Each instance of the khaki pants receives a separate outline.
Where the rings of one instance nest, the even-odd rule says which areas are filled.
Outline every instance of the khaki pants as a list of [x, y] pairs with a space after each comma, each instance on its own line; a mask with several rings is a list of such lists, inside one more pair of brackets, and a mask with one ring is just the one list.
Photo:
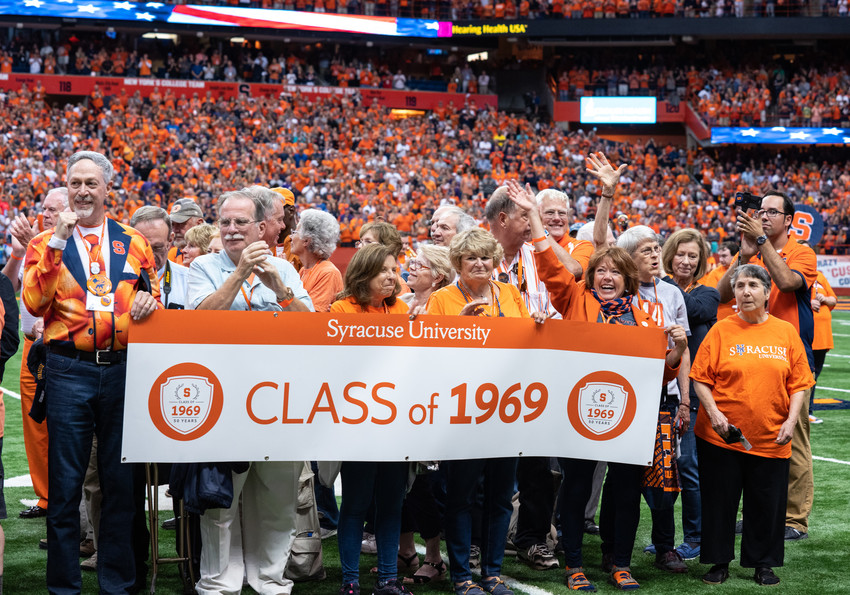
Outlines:
[[808, 532], [808, 518], [812, 510], [814, 495], [813, 468], [810, 438], [809, 405], [810, 388], [804, 395], [802, 407], [793, 433], [788, 484], [788, 492], [786, 514], [786, 525], [802, 532]]
[[[201, 578], [195, 587], [198, 595], [237, 595], [242, 592], [243, 576], [247, 575], [249, 585], [260, 595], [279, 595], [292, 593], [293, 581], [283, 577], [296, 527], [298, 486], [303, 462], [262, 461], [252, 463], [246, 473], [233, 473], [234, 498], [230, 509], [209, 509], [200, 517], [200, 526], [202, 545], [200, 563]], [[239, 511], [240, 493], [242, 497], [242, 518], [240, 524]]]

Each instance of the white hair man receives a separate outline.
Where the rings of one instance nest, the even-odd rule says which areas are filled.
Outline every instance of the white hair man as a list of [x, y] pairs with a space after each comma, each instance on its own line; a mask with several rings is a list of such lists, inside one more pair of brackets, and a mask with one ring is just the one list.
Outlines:
[[454, 206], [441, 207], [436, 210], [432, 219], [431, 232], [431, 237], [434, 244], [449, 247], [452, 239], [457, 234], [472, 228], [476, 226], [475, 219], [469, 215], [461, 208]]
[[147, 238], [150, 243], [155, 260], [160, 284], [160, 292], [161, 300], [166, 309], [184, 309], [187, 303], [188, 293], [188, 269], [183, 266], [174, 265], [167, 258], [175, 236], [168, 213], [163, 208], [148, 205], [140, 207], [135, 211], [130, 221], [131, 226]]
[[564, 265], [577, 279], [581, 279], [594, 250], [593, 243], [571, 238], [568, 232], [570, 224], [570, 209], [569, 198], [565, 193], [551, 188], [540, 191], [536, 196], [538, 210], [545, 228], [548, 233], [548, 238], [557, 257]]
[[[291, 593], [292, 581], [283, 577], [295, 530], [298, 482], [303, 462], [264, 461], [251, 463], [247, 472], [233, 474], [233, 502], [230, 508], [207, 510], [201, 517], [202, 544], [199, 581], [195, 588], [200, 595], [240, 592], [245, 573], [251, 587], [258, 593]], [[224, 251], [200, 256], [190, 264], [189, 303], [195, 310], [312, 311], [312, 303], [294, 268], [289, 262], [271, 255], [270, 246], [262, 240], [266, 227], [264, 202], [252, 193], [236, 191], [223, 194], [218, 201], [218, 215]], [[243, 498], [241, 526], [245, 528], [240, 530], [240, 494]]]
[[31, 241], [27, 250], [22, 295], [25, 304], [32, 314], [44, 317], [44, 342], [47, 348], [46, 392], [53, 396], [48, 407], [50, 501], [47, 518], [48, 557], [46, 579], [49, 592], [81, 592], [79, 505], [85, 472], [90, 458], [93, 434], [97, 437], [98, 468], [103, 497], [99, 538], [98, 578], [102, 592], [129, 592], [143, 575], [144, 566], [137, 566], [133, 546], [135, 508], [134, 499], [134, 466], [121, 463], [127, 340], [130, 320], [143, 320], [159, 306], [155, 262], [149, 243], [141, 234], [106, 217], [106, 199], [112, 187], [113, 165], [103, 154], [83, 150], [72, 155], [67, 162], [66, 179], [72, 212], [59, 212], [55, 230], [43, 232]]
[[284, 201], [280, 194], [270, 189], [259, 185], [249, 186], [241, 190], [260, 201], [263, 206], [264, 215], [263, 220], [265, 223], [264, 229], [260, 239], [265, 242], [275, 254], [277, 256], [282, 257], [276, 250], [281, 234], [287, 227], [286, 221], [287, 217]]

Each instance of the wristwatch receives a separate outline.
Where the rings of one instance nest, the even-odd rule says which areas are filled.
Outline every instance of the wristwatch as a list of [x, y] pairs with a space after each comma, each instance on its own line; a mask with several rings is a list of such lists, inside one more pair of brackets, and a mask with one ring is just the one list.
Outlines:
[[756, 242], [758, 246], [761, 246], [767, 242], [768, 236], [765, 234], [761, 235], [756, 238]]
[[278, 298], [278, 302], [288, 302], [294, 300], [294, 292], [290, 287], [285, 287], [285, 294], [282, 298], [279, 296], [275, 296]]

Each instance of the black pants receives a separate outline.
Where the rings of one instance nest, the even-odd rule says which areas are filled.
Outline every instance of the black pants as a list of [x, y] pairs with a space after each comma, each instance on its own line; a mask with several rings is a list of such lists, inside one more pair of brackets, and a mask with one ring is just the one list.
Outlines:
[[602, 493], [600, 516], [600, 530], [602, 553], [612, 555], [614, 565], [620, 567], [629, 567], [640, 518], [641, 477], [645, 467], [620, 463], [609, 463], [608, 470]]
[[418, 531], [424, 541], [440, 535], [443, 525], [443, 512], [440, 508], [438, 499], [439, 479], [437, 472], [421, 475], [417, 475], [414, 482], [403, 503], [401, 533]]
[[674, 506], [678, 496], [678, 492], [667, 492], [660, 488], [653, 488], [647, 487], [643, 489], [643, 494], [650, 509], [652, 521], [651, 541], [656, 549], [656, 554], [660, 556], [675, 549], [675, 531]]
[[559, 458], [559, 462], [562, 469], [563, 478], [558, 499], [558, 503], [562, 545], [564, 549], [565, 563], [568, 568], [583, 567], [582, 546], [584, 531], [584, 520], [585, 506], [592, 491], [593, 477], [598, 462], [580, 459]]
[[741, 566], [747, 568], [783, 566], [784, 557], [784, 535], [789, 465], [789, 460], [763, 457], [716, 446], [697, 437], [702, 509], [702, 537], [700, 562], [704, 564], [727, 564], [734, 559], [735, 526], [739, 502], [743, 493], [743, 530], [741, 548]]
[[[813, 350], [814, 364], [815, 367], [814, 372], [816, 382], [824, 366], [826, 354], [830, 350], [826, 349], [822, 349], [820, 350]], [[810, 393], [809, 411], [811, 415], [813, 409], [815, 389], [816, 389], [816, 384], [812, 389]]]
[[555, 503], [555, 496], [554, 477], [551, 471], [549, 459], [545, 457], [524, 457], [519, 460], [517, 471], [517, 480], [519, 495], [519, 504], [516, 534], [512, 542], [519, 548], [526, 549], [536, 544], [546, 543], [546, 537], [550, 530], [553, 511]]

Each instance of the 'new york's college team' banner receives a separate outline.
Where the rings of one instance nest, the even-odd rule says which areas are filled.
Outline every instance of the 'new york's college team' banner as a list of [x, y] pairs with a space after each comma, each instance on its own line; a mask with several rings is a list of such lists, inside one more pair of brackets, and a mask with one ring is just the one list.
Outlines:
[[363, 460], [408, 461], [520, 456], [563, 456], [648, 465], [652, 457], [666, 343], [663, 330], [550, 320], [540, 326], [529, 320], [500, 318], [421, 316], [412, 321], [399, 315], [343, 315], [304, 313], [157, 311], [147, 322], [131, 327], [125, 405], [123, 457], [125, 461]]

